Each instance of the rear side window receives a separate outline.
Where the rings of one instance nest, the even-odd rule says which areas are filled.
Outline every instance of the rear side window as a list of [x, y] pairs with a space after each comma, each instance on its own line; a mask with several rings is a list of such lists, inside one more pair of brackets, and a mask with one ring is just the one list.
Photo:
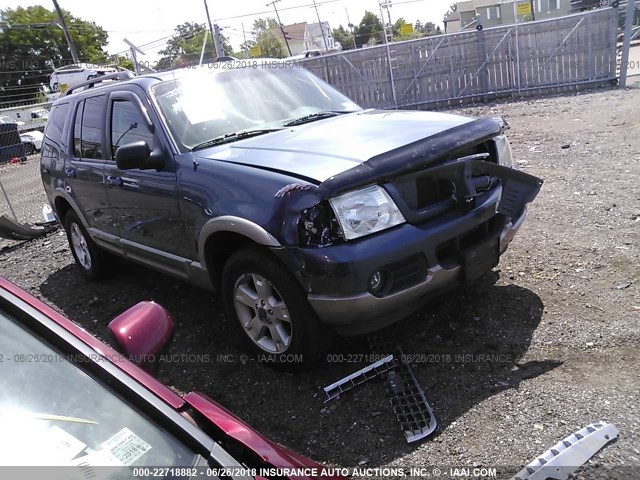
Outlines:
[[115, 100], [112, 105], [111, 141], [113, 157], [120, 146], [137, 141], [145, 141], [152, 151], [154, 147], [153, 142], [153, 135], [147, 128], [146, 123], [142, 115], [138, 109], [132, 102], [125, 100]]
[[74, 157], [78, 158], [82, 158], [81, 145], [81, 133], [82, 117], [84, 105], [84, 101], [78, 103], [76, 110], [75, 120], [74, 127], [74, 137], [73, 141], [74, 145]]
[[52, 107], [46, 129], [45, 134], [47, 137], [58, 143], [59, 143], [62, 136], [62, 132], [69, 107], [69, 103], [65, 103]]
[[98, 96], [89, 98], [84, 101], [84, 108], [82, 116], [81, 135], [81, 158], [94, 159], [104, 159], [104, 155], [102, 143], [106, 101], [105, 95]]

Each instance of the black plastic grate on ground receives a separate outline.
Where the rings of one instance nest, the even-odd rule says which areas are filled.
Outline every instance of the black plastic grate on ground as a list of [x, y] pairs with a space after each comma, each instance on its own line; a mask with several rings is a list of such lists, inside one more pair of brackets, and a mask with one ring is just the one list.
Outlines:
[[389, 355], [379, 361], [372, 364], [324, 388], [325, 396], [324, 403], [333, 400], [345, 392], [376, 377], [396, 368], [399, 363], [393, 355]]
[[409, 363], [403, 362], [404, 356], [402, 349], [393, 337], [387, 337], [369, 336], [369, 343], [372, 353], [386, 354], [391, 353], [397, 361], [397, 366], [386, 374], [387, 390], [390, 396], [392, 407], [407, 440], [410, 443], [423, 439], [435, 431], [437, 427], [437, 422], [425, 394], [424, 390], [418, 382], [412, 367]]
[[[391, 404], [407, 440], [410, 443], [424, 438], [436, 430], [437, 422], [430, 406], [427, 401], [425, 393], [417, 380], [410, 364], [399, 361], [397, 367], [387, 375], [388, 391], [391, 398]], [[402, 359], [402, 353], [399, 349], [398, 357]]]

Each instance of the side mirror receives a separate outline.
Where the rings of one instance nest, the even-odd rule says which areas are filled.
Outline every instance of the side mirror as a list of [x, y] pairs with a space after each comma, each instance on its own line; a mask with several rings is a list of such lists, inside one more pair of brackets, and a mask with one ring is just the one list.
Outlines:
[[150, 373], [155, 374], [159, 358], [157, 354], [169, 343], [175, 327], [174, 320], [166, 309], [158, 304], [148, 301], [144, 301], [135, 305], [116, 317], [109, 323], [108, 328], [121, 352], [129, 356], [130, 360]]
[[118, 147], [115, 157], [117, 167], [122, 170], [133, 169], [160, 169], [164, 167], [164, 160], [160, 157], [153, 154], [145, 141], [137, 141]]

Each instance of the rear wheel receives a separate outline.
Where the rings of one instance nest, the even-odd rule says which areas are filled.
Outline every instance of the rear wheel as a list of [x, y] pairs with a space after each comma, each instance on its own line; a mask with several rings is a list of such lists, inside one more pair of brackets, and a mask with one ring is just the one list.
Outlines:
[[89, 236], [83, 225], [74, 211], [70, 210], [65, 216], [64, 223], [68, 241], [74, 258], [77, 265], [81, 272], [90, 280], [97, 280], [103, 277], [107, 271], [108, 259], [108, 254], [101, 250], [97, 246]]
[[289, 271], [267, 252], [256, 247], [241, 249], [229, 258], [223, 270], [221, 292], [227, 315], [238, 327], [245, 341], [255, 353], [259, 354], [258, 361], [283, 370], [296, 371], [306, 368], [320, 358], [328, 348], [332, 334], [330, 327], [322, 324], [309, 304], [301, 287]]

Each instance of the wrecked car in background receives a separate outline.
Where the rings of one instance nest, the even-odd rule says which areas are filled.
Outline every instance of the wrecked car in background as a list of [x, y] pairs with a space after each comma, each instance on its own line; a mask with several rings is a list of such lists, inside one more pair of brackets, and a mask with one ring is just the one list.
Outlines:
[[320, 358], [333, 332], [350, 335], [374, 331], [409, 315], [428, 297], [474, 280], [494, 267], [525, 219], [526, 205], [536, 197], [543, 181], [514, 168], [503, 120], [470, 118], [431, 112], [365, 110], [310, 73], [289, 63], [273, 68], [274, 61], [250, 61], [240, 68], [234, 65], [158, 73], [133, 78], [105, 76], [71, 90], [53, 105], [45, 136], [41, 165], [44, 187], [57, 216], [66, 229], [73, 254], [81, 271], [90, 279], [100, 278], [110, 266], [109, 254], [116, 254], [220, 293], [229, 318], [236, 323], [250, 346], [275, 364], [296, 354], [297, 367]]

